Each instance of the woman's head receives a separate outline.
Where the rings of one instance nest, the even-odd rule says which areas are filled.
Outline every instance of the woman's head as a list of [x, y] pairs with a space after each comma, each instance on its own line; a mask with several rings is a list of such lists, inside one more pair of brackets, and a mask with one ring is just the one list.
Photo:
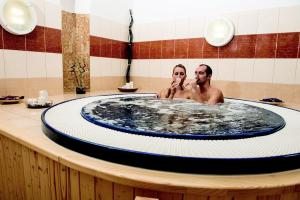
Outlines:
[[186, 78], [186, 68], [183, 66], [185, 65], [179, 64], [177, 65], [173, 68], [173, 72], [172, 75], [173, 81], [176, 81], [177, 78], [180, 78], [181, 79], [181, 83], [183, 83]]

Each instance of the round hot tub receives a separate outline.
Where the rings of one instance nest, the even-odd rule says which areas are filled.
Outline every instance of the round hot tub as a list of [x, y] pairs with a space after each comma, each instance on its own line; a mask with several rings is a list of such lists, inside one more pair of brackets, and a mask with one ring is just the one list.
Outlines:
[[47, 136], [56, 142], [73, 150], [105, 160], [123, 164], [153, 169], [191, 173], [235, 174], [246, 173], [264, 173], [300, 168], [300, 148], [298, 144], [300, 128], [298, 121], [300, 117], [300, 113], [295, 110], [254, 102], [232, 99], [226, 99], [224, 104], [210, 106], [187, 100], [157, 100], [154, 94], [130, 94], [128, 95], [106, 95], [77, 99], [60, 103], [46, 110], [42, 115], [43, 129]]

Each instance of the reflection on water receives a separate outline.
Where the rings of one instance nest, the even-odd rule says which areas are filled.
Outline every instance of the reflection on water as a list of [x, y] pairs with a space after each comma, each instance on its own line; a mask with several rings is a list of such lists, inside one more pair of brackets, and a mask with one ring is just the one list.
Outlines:
[[82, 108], [82, 115], [87, 119], [97, 124], [104, 124], [109, 126], [127, 129], [135, 131], [146, 132], [156, 134], [161, 133], [213, 135], [236, 135], [247, 134], [257, 132], [268, 132], [284, 125], [284, 120], [278, 115], [270, 111], [257, 107], [245, 104], [232, 102], [227, 102], [219, 105], [209, 106], [189, 100], [178, 99], [172, 100], [159, 100], [152, 97], [119, 97], [117, 98], [110, 98], [93, 102], [87, 105]]

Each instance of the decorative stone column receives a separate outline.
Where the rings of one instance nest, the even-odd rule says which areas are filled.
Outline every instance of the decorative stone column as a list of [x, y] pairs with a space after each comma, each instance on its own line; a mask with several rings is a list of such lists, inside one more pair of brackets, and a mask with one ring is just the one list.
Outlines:
[[85, 62], [86, 66], [86, 70], [84, 74], [84, 86], [88, 91], [90, 88], [90, 46], [89, 15], [85, 14], [81, 14], [71, 13], [64, 11], [62, 11], [62, 49], [63, 71], [63, 82], [64, 92], [68, 92], [75, 91], [76, 83], [73, 72], [71, 74], [71, 67], [74, 62], [79, 59]]

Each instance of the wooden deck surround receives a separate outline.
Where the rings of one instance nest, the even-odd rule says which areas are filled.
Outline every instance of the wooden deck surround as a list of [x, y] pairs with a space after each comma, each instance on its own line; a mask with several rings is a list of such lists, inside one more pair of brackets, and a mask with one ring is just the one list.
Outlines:
[[[165, 200], [261, 200], [295, 200], [300, 199], [300, 169], [278, 173], [254, 175], [210, 175], [175, 173], [150, 170], [117, 164], [86, 156], [67, 149], [55, 143], [46, 137], [42, 131], [40, 116], [43, 110], [35, 109], [27, 109], [24, 103], [10, 105], [0, 105], [0, 200], [29, 200], [34, 199], [41, 200], [70, 199], [128, 200], [150, 198]], [[76, 97], [72, 94], [49, 97], [56, 103]], [[117, 91], [107, 91], [102, 93], [112, 93]], [[86, 95], [98, 95], [100, 92]]]

